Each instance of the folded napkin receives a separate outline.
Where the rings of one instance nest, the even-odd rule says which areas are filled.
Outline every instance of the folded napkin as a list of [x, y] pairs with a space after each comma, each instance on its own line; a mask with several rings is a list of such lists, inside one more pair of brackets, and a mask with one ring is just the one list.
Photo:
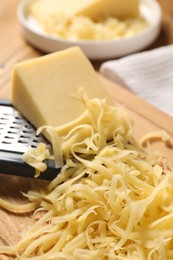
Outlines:
[[152, 50], [130, 55], [116, 60], [108, 61], [103, 63], [100, 68], [100, 72], [105, 76], [115, 82], [127, 88], [156, 107], [172, 116], [173, 116], [173, 45], [167, 45], [169, 46], [162, 47]]

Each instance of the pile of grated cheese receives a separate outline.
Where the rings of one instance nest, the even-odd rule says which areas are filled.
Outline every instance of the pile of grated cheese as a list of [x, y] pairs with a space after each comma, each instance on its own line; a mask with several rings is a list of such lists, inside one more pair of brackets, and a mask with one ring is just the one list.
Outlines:
[[[173, 171], [169, 168], [164, 159], [159, 153], [143, 147], [135, 138], [133, 132], [133, 124], [129, 116], [122, 108], [110, 106], [104, 100], [94, 99], [90, 101], [84, 93], [80, 97], [85, 104], [86, 110], [83, 116], [83, 124], [76, 126], [71, 125], [71, 129], [68, 129], [67, 134], [62, 136], [60, 130], [65, 133], [65, 125], [60, 128], [44, 127], [38, 130], [39, 132], [46, 128], [51, 137], [54, 152], [51, 156], [44, 144], [39, 144], [38, 148], [29, 150], [24, 156], [25, 161], [35, 167], [37, 175], [47, 167], [43, 161], [46, 158], [52, 158], [62, 165], [61, 172], [53, 181], [49, 183], [44, 191], [40, 192], [30, 190], [26, 195], [30, 203], [24, 205], [23, 212], [34, 211], [43, 213], [33, 226], [23, 231], [21, 240], [14, 246], [0, 247], [0, 253], [12, 254], [19, 260], [55, 260], [59, 259], [76, 260], [96, 260], [130, 259], [136, 260], [173, 259]], [[22, 212], [22, 205], [12, 205], [6, 203], [6, 209], [17, 212]], [[1, 199], [0, 206], [5, 207]], [[166, 142], [170, 141], [168, 136]], [[147, 143], [144, 137], [143, 142]]]
[[139, 33], [148, 27], [148, 23], [145, 19], [141, 17], [135, 18], [130, 18], [123, 20], [116, 18], [112, 17], [106, 18], [96, 22], [91, 20], [89, 17], [81, 16], [75, 16], [70, 19], [62, 15], [52, 16], [48, 17], [42, 25], [45, 32], [51, 35], [65, 39], [76, 40], [108, 40], [126, 38], [132, 36]]
[[54, 15], [50, 15], [42, 21], [37, 21], [37, 17], [34, 17], [44, 32], [48, 34], [62, 39], [73, 40], [105, 40], [120, 39], [130, 37], [140, 33], [148, 27], [148, 23], [146, 19], [142, 17], [132, 18], [127, 18], [123, 20], [114, 17], [102, 18], [98, 21], [94, 21], [88, 17], [84, 16], [78, 16], [68, 17], [61, 13]]

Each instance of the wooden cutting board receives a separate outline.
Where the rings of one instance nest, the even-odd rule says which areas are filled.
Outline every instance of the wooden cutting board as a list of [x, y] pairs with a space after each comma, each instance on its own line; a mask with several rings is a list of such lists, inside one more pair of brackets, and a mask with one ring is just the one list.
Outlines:
[[[139, 98], [134, 95], [128, 91], [117, 85], [102, 77], [101, 79], [113, 96], [117, 104], [122, 106], [129, 111], [134, 122], [134, 127], [137, 137], [139, 138], [145, 134], [155, 130], [164, 129], [170, 134], [173, 143], [173, 118], [158, 110]], [[32, 214], [28, 214], [22, 215], [12, 214], [0, 209], [0, 245], [14, 245], [20, 238], [20, 224], [32, 224], [33, 220]], [[25, 192], [32, 186], [38, 187], [44, 183], [41, 181], [19, 177], [6, 176], [0, 173], [0, 197], [16, 203], [23, 203], [27, 200], [21, 195], [20, 191]], [[160, 143], [156, 143], [156, 147], [165, 153], [170, 163], [173, 157], [173, 149], [169, 149]], [[14, 259], [4, 256], [0, 256], [0, 260], [9, 259]], [[8, 93], [4, 93], [4, 97], [8, 97]]]

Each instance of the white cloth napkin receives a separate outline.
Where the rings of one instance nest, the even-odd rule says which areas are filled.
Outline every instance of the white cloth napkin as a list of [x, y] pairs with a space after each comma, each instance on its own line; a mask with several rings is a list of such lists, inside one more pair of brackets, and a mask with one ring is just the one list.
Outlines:
[[167, 45], [169, 46], [162, 47], [152, 50], [130, 55], [117, 60], [108, 61], [103, 63], [100, 68], [100, 72], [105, 76], [115, 82], [127, 88], [156, 107], [172, 116], [173, 116], [173, 45]]

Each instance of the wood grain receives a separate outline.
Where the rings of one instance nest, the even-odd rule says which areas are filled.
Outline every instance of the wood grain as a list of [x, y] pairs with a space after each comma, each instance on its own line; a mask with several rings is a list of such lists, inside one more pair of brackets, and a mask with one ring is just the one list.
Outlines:
[[[10, 84], [10, 79], [11, 71], [15, 63], [20, 61], [39, 56], [44, 54], [34, 48], [26, 42], [21, 33], [20, 27], [17, 20], [16, 14], [16, 10], [19, 0], [1, 0], [0, 3], [0, 80], [0, 98], [9, 98]], [[116, 102], [128, 110], [135, 122], [134, 126], [137, 136], [140, 137], [144, 134], [154, 130], [165, 129], [170, 135], [173, 141], [173, 118], [172, 118], [156, 109], [126, 90], [102, 77], [101, 79], [113, 96]], [[0, 209], [0, 245], [14, 245], [20, 238], [20, 224], [32, 224], [33, 220], [33, 215], [23, 215], [11, 214], [8, 212]], [[0, 173], [0, 197], [13, 202], [24, 203], [26, 200], [19, 191], [26, 192], [31, 186], [39, 189], [39, 186], [43, 184], [43, 182], [35, 180], [9, 176], [6, 176]], [[173, 0], [158, 0], [163, 10], [162, 29], [158, 38], [148, 49], [150, 49], [165, 45], [172, 44], [173, 42]], [[156, 147], [164, 152], [171, 164], [172, 163], [173, 151], [170, 149], [166, 149], [162, 144], [158, 143]], [[101, 62], [96, 61], [92, 63], [97, 70]], [[0, 256], [1, 260], [13, 259], [12, 258], [4, 256]]]

